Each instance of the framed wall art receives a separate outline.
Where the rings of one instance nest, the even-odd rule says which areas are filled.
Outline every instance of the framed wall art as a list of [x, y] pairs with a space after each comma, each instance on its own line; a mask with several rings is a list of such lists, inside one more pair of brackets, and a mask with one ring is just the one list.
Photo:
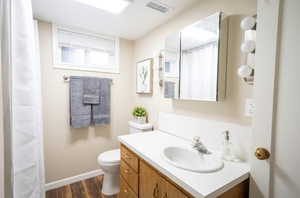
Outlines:
[[151, 94], [152, 92], [152, 83], [153, 63], [153, 59], [151, 58], [147, 59], [146, 59], [137, 63], [136, 74], [136, 93], [141, 94]]

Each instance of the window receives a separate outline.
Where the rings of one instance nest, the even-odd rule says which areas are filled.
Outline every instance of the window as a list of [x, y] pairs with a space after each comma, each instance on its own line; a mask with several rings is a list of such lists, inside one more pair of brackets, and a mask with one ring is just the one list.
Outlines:
[[119, 39], [117, 38], [104, 36], [81, 32], [71, 30], [66, 28], [59, 27], [53, 26], [54, 60], [54, 67], [59, 69], [63, 69], [82, 70], [104, 72], [115, 73], [119, 73], [118, 59], [119, 53]]

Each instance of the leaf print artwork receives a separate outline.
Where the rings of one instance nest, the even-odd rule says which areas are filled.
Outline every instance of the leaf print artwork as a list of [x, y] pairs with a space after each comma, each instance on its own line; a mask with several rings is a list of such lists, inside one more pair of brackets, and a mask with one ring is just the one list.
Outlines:
[[152, 63], [152, 59], [147, 59], [147, 60], [140, 62], [137, 65], [137, 93], [151, 93], [151, 75]]

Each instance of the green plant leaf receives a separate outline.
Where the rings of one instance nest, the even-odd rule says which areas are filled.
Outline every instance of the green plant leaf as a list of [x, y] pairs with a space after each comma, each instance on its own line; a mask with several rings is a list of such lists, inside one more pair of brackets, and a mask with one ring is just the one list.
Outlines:
[[146, 117], [148, 113], [147, 112], [147, 111], [144, 107], [138, 106], [136, 107], [135, 107], [132, 113], [133, 116], [138, 117]]

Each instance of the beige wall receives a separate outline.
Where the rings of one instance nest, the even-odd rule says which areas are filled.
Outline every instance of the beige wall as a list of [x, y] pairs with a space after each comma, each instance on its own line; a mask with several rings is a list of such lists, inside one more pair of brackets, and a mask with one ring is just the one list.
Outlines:
[[[131, 117], [130, 112], [133, 106], [133, 88], [132, 84], [133, 74], [132, 70], [133, 50], [133, 42], [121, 39], [120, 44], [120, 74], [107, 74], [92, 72], [61, 70], [53, 69], [52, 58], [52, 41], [51, 26], [49, 23], [39, 22], [42, 74], [43, 101], [44, 125], [44, 135], [46, 178], [47, 183], [67, 177], [73, 176], [97, 169], [99, 168], [96, 161], [97, 155], [106, 150], [118, 147], [117, 136], [128, 132], [127, 122]], [[64, 74], [68, 75], [93, 76], [113, 78], [112, 93], [112, 120], [110, 126], [96, 127], [91, 127], [87, 129], [71, 129], [69, 125], [69, 98], [68, 96], [69, 84], [64, 82], [62, 78]]]
[[233, 122], [245, 125], [251, 125], [251, 119], [244, 116], [244, 108], [245, 98], [252, 98], [252, 86], [250, 86], [240, 80], [237, 75], [237, 69], [241, 62], [241, 57], [240, 46], [243, 36], [243, 34], [239, 26], [242, 16], [256, 13], [256, 0], [229, 0], [225, 1], [215, 0], [210, 0], [208, 1], [200, 1], [192, 7], [167, 23], [161, 26], [135, 42], [134, 50], [135, 62], [148, 58], [153, 56], [153, 52], [156, 52], [164, 48], [164, 40], [167, 35], [179, 30], [183, 27], [192, 23], [200, 19], [216, 12], [221, 11], [228, 15], [229, 15], [229, 40], [228, 44], [227, 93], [227, 97], [225, 101], [216, 103], [214, 102], [177, 101], [177, 100], [164, 99], [162, 89], [159, 88], [158, 83], [158, 69], [156, 63], [154, 66], [154, 92], [152, 97], [149, 96], [135, 95], [136, 104], [145, 106], [150, 113], [149, 120], [157, 126], [158, 113], [161, 111], [170, 112], [174, 112], [186, 115]]

